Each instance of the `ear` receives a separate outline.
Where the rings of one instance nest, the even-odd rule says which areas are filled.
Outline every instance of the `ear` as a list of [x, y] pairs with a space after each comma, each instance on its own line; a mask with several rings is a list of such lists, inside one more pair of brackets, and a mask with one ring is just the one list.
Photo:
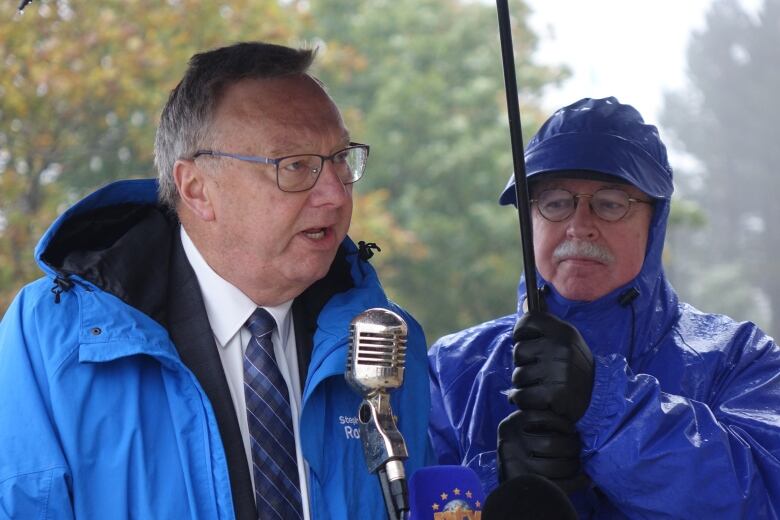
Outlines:
[[187, 207], [195, 216], [205, 221], [213, 221], [215, 217], [214, 207], [209, 197], [209, 191], [208, 187], [210, 182], [207, 172], [197, 166], [194, 160], [177, 160], [173, 168], [173, 178], [180, 196], [180, 203]]

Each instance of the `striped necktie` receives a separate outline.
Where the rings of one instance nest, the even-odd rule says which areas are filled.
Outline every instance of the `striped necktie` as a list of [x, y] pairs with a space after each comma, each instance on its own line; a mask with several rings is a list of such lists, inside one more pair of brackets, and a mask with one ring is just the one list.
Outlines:
[[289, 396], [286, 384], [278, 368], [271, 339], [275, 321], [265, 309], [257, 308], [246, 324], [252, 335], [244, 355], [244, 388], [251, 447], [256, 502], [259, 520], [303, 518], [299, 478]]

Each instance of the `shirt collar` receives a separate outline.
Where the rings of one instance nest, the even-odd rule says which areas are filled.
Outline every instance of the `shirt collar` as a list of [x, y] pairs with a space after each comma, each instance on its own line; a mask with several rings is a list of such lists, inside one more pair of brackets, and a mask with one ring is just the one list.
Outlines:
[[[180, 226], [181, 240], [186, 255], [197, 277], [210, 326], [220, 347], [224, 348], [228, 343], [238, 332], [258, 306], [246, 295], [239, 289], [216, 273], [205, 260], [182, 226]], [[279, 305], [271, 307], [264, 307], [276, 321], [277, 331], [281, 334], [287, 334], [290, 324], [290, 311], [292, 299]]]

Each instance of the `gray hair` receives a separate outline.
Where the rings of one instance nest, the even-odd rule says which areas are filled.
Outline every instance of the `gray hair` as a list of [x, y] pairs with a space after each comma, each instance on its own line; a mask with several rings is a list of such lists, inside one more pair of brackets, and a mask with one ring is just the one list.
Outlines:
[[261, 42], [244, 42], [196, 54], [190, 59], [184, 77], [172, 91], [163, 109], [155, 140], [154, 155], [159, 178], [158, 201], [174, 213], [179, 196], [173, 178], [173, 168], [176, 160], [191, 158], [199, 148], [206, 144], [215, 110], [222, 94], [227, 87], [243, 79], [260, 79], [287, 76], [306, 73], [316, 54], [316, 49], [297, 49]]

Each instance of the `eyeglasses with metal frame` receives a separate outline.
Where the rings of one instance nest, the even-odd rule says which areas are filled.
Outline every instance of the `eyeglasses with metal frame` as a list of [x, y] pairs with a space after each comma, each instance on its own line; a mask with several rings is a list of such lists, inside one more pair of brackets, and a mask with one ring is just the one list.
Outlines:
[[642, 200], [633, 198], [626, 192], [617, 188], [602, 188], [591, 194], [584, 193], [576, 194], [562, 188], [542, 190], [538, 196], [530, 200], [531, 204], [536, 204], [540, 214], [550, 222], [562, 222], [574, 214], [580, 198], [590, 198], [589, 204], [591, 209], [597, 217], [608, 222], [617, 222], [627, 215], [631, 207], [632, 203], [653, 204], [652, 201]]
[[279, 189], [285, 192], [300, 192], [309, 190], [314, 187], [323, 169], [326, 159], [331, 161], [339, 178], [345, 186], [359, 181], [364, 174], [370, 147], [365, 144], [350, 142], [349, 146], [328, 156], [316, 154], [303, 154], [272, 158], [257, 156], [251, 156], [204, 149], [198, 151], [193, 155], [193, 159], [203, 156], [222, 157], [258, 164], [274, 165], [276, 172], [276, 182]]

